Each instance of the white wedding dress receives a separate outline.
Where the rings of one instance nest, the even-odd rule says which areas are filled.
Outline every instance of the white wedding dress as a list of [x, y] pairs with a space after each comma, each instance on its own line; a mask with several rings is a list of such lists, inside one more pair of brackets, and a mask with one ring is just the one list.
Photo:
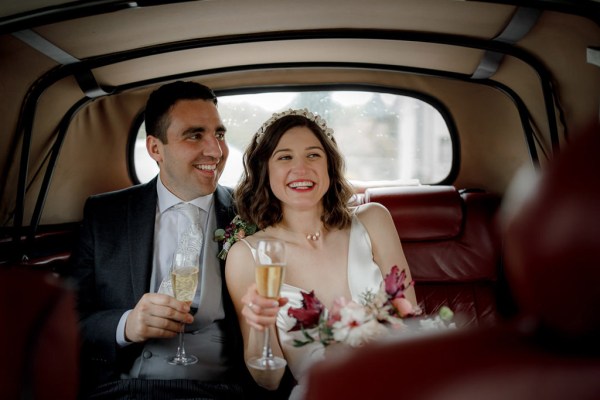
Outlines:
[[[288, 307], [298, 308], [302, 306], [302, 298], [301, 291], [310, 292], [312, 288], [299, 288], [283, 283], [281, 291], [281, 297], [286, 297], [290, 300], [278, 313], [277, 324], [279, 339], [290, 370], [299, 384], [292, 393], [290, 399], [302, 399], [302, 384], [306, 371], [313, 363], [323, 359], [324, 347], [318, 342], [299, 347], [293, 347], [294, 339], [304, 340], [303, 335], [301, 331], [288, 332], [296, 323], [294, 318], [287, 315]], [[373, 260], [371, 241], [366, 228], [354, 214], [352, 221], [349, 243], [348, 259], [347, 280], [352, 298], [355, 302], [360, 302], [362, 294], [368, 290], [377, 291], [383, 279], [380, 268]], [[315, 297], [319, 298], [319, 293], [315, 293]]]
[[[309, 367], [314, 363], [323, 359], [324, 353], [324, 346], [318, 342], [308, 344], [301, 347], [294, 347], [294, 339], [303, 340], [305, 339], [301, 331], [288, 332], [296, 323], [296, 319], [287, 315], [289, 307], [298, 308], [302, 307], [302, 291], [309, 293], [313, 289], [295, 287], [284, 282], [281, 287], [281, 297], [287, 297], [289, 300], [287, 304], [279, 310], [277, 317], [277, 329], [282, 350], [291, 372], [298, 383], [292, 392], [290, 399], [302, 399], [303, 379]], [[354, 214], [350, 231], [350, 239], [348, 249], [348, 282], [353, 301], [360, 302], [362, 294], [369, 290], [374, 292], [378, 290], [383, 280], [383, 276], [379, 267], [373, 260], [373, 252], [369, 235], [365, 227]], [[250, 249], [254, 256], [256, 251], [246, 240], [242, 239]], [[319, 298], [319, 293], [315, 293], [315, 297]]]

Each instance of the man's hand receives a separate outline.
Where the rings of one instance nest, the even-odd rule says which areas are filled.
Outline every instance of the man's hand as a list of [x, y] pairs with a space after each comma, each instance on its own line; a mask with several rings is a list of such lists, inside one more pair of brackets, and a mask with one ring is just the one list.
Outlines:
[[176, 336], [180, 332], [183, 327], [182, 325], [192, 323], [194, 318], [189, 312], [190, 308], [188, 304], [177, 300], [173, 297], [165, 294], [150, 293], [146, 293], [140, 300], [127, 318], [125, 329], [125, 339], [132, 342], [141, 342], [153, 338], [171, 338]]

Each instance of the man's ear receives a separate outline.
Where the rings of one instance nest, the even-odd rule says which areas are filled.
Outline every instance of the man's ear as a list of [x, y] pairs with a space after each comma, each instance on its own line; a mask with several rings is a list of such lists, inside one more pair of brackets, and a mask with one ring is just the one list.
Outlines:
[[164, 145], [161, 140], [154, 136], [148, 135], [146, 139], [146, 146], [148, 153], [152, 159], [154, 159], [157, 163], [161, 163], [163, 160], [163, 147]]

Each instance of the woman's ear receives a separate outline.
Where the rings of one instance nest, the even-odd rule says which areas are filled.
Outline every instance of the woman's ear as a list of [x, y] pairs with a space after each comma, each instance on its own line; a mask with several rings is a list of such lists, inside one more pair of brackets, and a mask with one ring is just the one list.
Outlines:
[[163, 149], [164, 145], [161, 140], [154, 136], [148, 135], [146, 139], [146, 147], [149, 155], [153, 159], [160, 164], [163, 160], [163, 155], [162, 157]]

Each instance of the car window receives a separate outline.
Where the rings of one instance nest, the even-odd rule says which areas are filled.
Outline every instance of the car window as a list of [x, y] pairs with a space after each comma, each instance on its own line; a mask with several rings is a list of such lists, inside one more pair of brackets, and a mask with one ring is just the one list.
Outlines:
[[[346, 160], [346, 175], [352, 181], [360, 185], [371, 186], [377, 184], [432, 184], [441, 182], [450, 175], [454, 156], [450, 129], [440, 110], [428, 102], [413, 96], [369, 91], [343, 90], [321, 91], [280, 92], [230, 95], [220, 93], [218, 108], [227, 130], [226, 138], [230, 149], [230, 154], [220, 183], [227, 186], [236, 186], [243, 169], [242, 155], [252, 136], [273, 113], [292, 108], [306, 108], [324, 118], [332, 129], [339, 147]], [[135, 173], [139, 182], [146, 182], [155, 176], [159, 170], [156, 164], [148, 155], [145, 146], [145, 132], [143, 122], [137, 132], [134, 154]]]

